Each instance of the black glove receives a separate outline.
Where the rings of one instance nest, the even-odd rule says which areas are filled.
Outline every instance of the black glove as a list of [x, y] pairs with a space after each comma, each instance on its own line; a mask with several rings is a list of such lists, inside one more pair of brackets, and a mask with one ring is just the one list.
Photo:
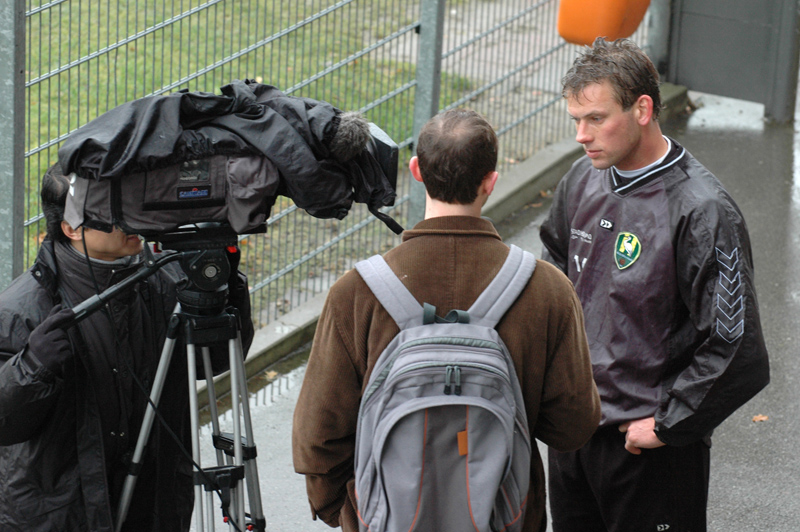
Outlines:
[[45, 320], [31, 332], [28, 341], [28, 350], [39, 362], [53, 372], [60, 374], [62, 366], [73, 354], [70, 342], [65, 329], [70, 326], [75, 314], [71, 308], [62, 308], [61, 305], [56, 305]]

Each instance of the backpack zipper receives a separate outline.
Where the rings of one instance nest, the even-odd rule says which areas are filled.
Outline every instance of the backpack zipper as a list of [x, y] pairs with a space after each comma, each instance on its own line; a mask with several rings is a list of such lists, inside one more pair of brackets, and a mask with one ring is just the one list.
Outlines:
[[[382, 368], [364, 394], [361, 401], [361, 405], [365, 405], [374, 392], [383, 385], [395, 363], [398, 357], [406, 351], [420, 345], [431, 344], [438, 344], [446, 346], [459, 347], [459, 345], [468, 345], [474, 348], [487, 348], [500, 351], [500, 346], [495, 342], [484, 340], [473, 341], [469, 340], [463, 344], [452, 344], [447, 337], [434, 337], [418, 342], [413, 341], [402, 345], [395, 351], [393, 355]], [[487, 365], [472, 363], [460, 363], [459, 366], [464, 366], [473, 367], [494, 373], [499, 376], [503, 377], [506, 383], [512, 384], [507, 374], [492, 367]], [[413, 370], [425, 367], [435, 367], [442, 366], [442, 363], [421, 363], [407, 367], [395, 376], [401, 375]], [[364, 408], [359, 408], [359, 418], [360, 418]], [[459, 376], [459, 394], [461, 389]], [[452, 364], [447, 365], [455, 367]]]
[[461, 395], [461, 370], [460, 366], [456, 365], [451, 365], [446, 367], [446, 371], [444, 391], [444, 395], [449, 395], [452, 393], [451, 388], [451, 375], [455, 375], [455, 386], [454, 390], [456, 395]]
[[489, 372], [502, 378], [510, 386], [511, 382], [507, 374], [490, 366], [483, 364], [466, 362], [455, 365], [451, 364], [433, 363], [421, 363], [410, 366], [397, 373], [393, 378], [398, 378], [410, 372], [420, 369], [432, 367], [442, 367], [444, 364], [445, 372], [445, 380], [443, 392], [446, 395], [461, 395], [462, 391], [461, 374], [462, 367], [477, 369], [483, 371]]
[[444, 389], [443, 393], [446, 395], [451, 395], [451, 386], [450, 381], [454, 366], [447, 366], [446, 371]]

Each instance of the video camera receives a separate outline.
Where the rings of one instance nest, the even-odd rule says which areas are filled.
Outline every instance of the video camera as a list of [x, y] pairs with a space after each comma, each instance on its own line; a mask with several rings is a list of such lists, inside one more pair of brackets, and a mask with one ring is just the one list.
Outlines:
[[344, 219], [353, 202], [365, 203], [371, 212], [399, 235], [403, 228], [379, 208], [394, 205], [398, 166], [398, 147], [385, 132], [356, 113], [344, 112], [325, 102], [285, 95], [276, 88], [249, 80], [236, 80], [221, 88], [221, 95], [186, 91], [134, 100], [112, 109], [70, 134], [59, 150], [60, 170], [71, 179], [63, 219], [74, 228], [84, 226], [110, 233], [116, 227], [178, 253], [156, 259], [152, 255], [134, 276], [75, 307], [78, 322], [108, 300], [171, 261], [179, 260], [195, 292], [204, 298], [222, 287], [229, 273], [224, 249], [237, 244], [239, 235], [265, 232], [267, 219], [278, 195], [288, 197], [314, 217]]
[[63, 173], [72, 177], [64, 218], [72, 227], [84, 226], [108, 232], [116, 226], [130, 234], [139, 234], [152, 241], [175, 241], [167, 236], [186, 227], [225, 226], [238, 235], [266, 232], [266, 221], [279, 194], [292, 199], [296, 206], [319, 218], [345, 218], [353, 202], [367, 203], [369, 210], [398, 234], [403, 229], [379, 208], [394, 205], [398, 165], [398, 147], [384, 131], [355, 113], [346, 113], [325, 102], [288, 96], [269, 85], [237, 80], [221, 88], [222, 95], [185, 91], [131, 101], [112, 109], [70, 134], [58, 152]]

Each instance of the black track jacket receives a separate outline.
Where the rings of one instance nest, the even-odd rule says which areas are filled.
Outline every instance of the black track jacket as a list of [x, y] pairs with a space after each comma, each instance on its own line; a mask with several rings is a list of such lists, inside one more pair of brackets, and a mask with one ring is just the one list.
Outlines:
[[769, 383], [768, 359], [760, 323], [749, 237], [741, 211], [716, 178], [681, 146], [671, 139], [671, 149], [663, 163], [631, 182], [621, 179], [614, 169], [596, 170], [586, 156], [577, 161], [558, 186], [550, 213], [540, 232], [545, 247], [544, 258], [563, 270], [574, 284], [584, 310], [595, 378], [602, 402], [602, 426], [655, 416], [657, 436], [666, 444], [681, 445], [708, 438], [715, 427]]

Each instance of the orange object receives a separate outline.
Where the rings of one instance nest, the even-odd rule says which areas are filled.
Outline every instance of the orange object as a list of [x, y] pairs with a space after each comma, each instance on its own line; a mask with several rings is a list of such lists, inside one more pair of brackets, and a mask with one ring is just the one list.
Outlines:
[[457, 433], [459, 453], [460, 456], [466, 456], [468, 453], [468, 435], [466, 430], [463, 431]]
[[557, 26], [558, 33], [568, 42], [575, 44], [591, 45], [597, 37], [604, 37], [609, 41], [627, 37], [633, 34], [641, 22], [651, 0], [561, 0], [559, 7]]

